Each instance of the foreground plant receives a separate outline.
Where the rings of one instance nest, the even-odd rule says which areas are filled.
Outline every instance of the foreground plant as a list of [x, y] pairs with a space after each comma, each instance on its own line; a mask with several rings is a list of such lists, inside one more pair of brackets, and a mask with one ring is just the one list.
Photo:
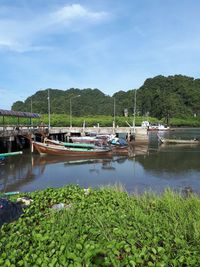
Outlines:
[[[160, 196], [149, 193], [140, 196], [130, 195], [112, 188], [105, 188], [97, 190], [85, 190], [76, 186], [68, 186], [60, 189], [52, 189], [26, 194], [33, 199], [33, 203], [26, 209], [19, 220], [9, 224], [4, 224], [0, 231], [0, 266], [100, 266], [200, 266], [200, 258], [199, 254], [200, 248], [200, 199], [193, 195], [187, 198], [168, 190]], [[64, 209], [52, 209], [53, 204], [64, 203]]]

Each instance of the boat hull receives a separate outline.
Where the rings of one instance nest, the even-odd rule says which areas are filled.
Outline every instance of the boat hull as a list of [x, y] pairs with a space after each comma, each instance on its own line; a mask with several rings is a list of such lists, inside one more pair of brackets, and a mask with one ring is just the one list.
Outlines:
[[111, 145], [111, 149], [113, 154], [116, 155], [128, 155], [128, 146], [119, 146]]
[[36, 151], [38, 151], [41, 155], [44, 154], [54, 155], [74, 157], [92, 157], [106, 155], [112, 153], [110, 149], [93, 149], [95, 150], [87, 149], [82, 149], [76, 148], [78, 149], [63, 147], [65, 146], [54, 145], [44, 144], [46, 143], [33, 142], [33, 146]]

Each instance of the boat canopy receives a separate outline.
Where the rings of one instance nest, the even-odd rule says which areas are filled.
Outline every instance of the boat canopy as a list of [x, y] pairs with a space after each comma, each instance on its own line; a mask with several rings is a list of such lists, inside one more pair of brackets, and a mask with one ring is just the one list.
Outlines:
[[0, 109], [0, 116], [10, 116], [17, 117], [32, 118], [40, 118], [40, 115], [36, 113], [26, 112], [16, 111], [10, 110], [6, 110]]

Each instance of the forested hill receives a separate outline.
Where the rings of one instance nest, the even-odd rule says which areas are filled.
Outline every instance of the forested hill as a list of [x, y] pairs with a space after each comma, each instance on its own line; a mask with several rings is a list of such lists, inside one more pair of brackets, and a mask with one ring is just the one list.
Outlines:
[[[94, 115], [113, 115], [114, 107], [114, 101], [116, 115], [123, 115], [124, 109], [128, 109], [129, 115], [133, 115], [134, 105], [135, 89], [127, 91], [118, 91], [112, 96], [106, 95], [98, 89], [76, 89], [72, 88], [68, 90], [49, 89], [39, 91], [25, 100], [25, 102], [19, 101], [15, 102], [12, 107], [13, 110], [22, 111], [31, 111], [31, 101], [32, 103], [32, 111], [42, 114], [48, 113], [48, 90], [50, 94], [51, 113], [62, 114], [64, 113], [69, 114], [70, 110], [70, 98], [73, 109], [73, 115], [79, 116]], [[137, 91], [137, 100], [136, 111], [138, 115], [147, 115], [159, 118], [176, 117], [180, 117], [199, 116], [200, 114], [200, 79], [179, 75], [165, 77], [160, 75], [146, 80], [142, 86]]]

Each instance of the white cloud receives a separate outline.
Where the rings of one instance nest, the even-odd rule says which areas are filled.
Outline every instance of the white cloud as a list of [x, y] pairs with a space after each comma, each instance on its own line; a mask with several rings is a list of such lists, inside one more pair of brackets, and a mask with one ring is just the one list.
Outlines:
[[107, 14], [108, 13], [102, 12], [94, 12], [90, 11], [79, 4], [73, 4], [70, 6], [65, 6], [59, 9], [55, 12], [51, 14], [52, 22], [59, 23], [64, 23], [62, 22], [68, 23], [74, 20], [81, 19], [92, 20], [96, 21], [100, 21], [105, 18], [106, 18]]
[[36, 15], [29, 18], [27, 16], [23, 16], [23, 10], [21, 10], [22, 16], [17, 18], [12, 18], [12, 12], [8, 13], [6, 17], [4, 14], [4, 19], [0, 19], [0, 49], [7, 49], [19, 52], [36, 51], [48, 48], [44, 45], [36, 45], [36, 40], [46, 35], [53, 34], [58, 31], [62, 31], [64, 26], [66, 34], [66, 26], [68, 31], [73, 31], [73, 29], [81, 28], [85, 25], [91, 25], [95, 23], [103, 21], [107, 16], [107, 12], [94, 12], [84, 7], [79, 4], [73, 4], [71, 5], [66, 5], [61, 7], [54, 12], [42, 13]]

